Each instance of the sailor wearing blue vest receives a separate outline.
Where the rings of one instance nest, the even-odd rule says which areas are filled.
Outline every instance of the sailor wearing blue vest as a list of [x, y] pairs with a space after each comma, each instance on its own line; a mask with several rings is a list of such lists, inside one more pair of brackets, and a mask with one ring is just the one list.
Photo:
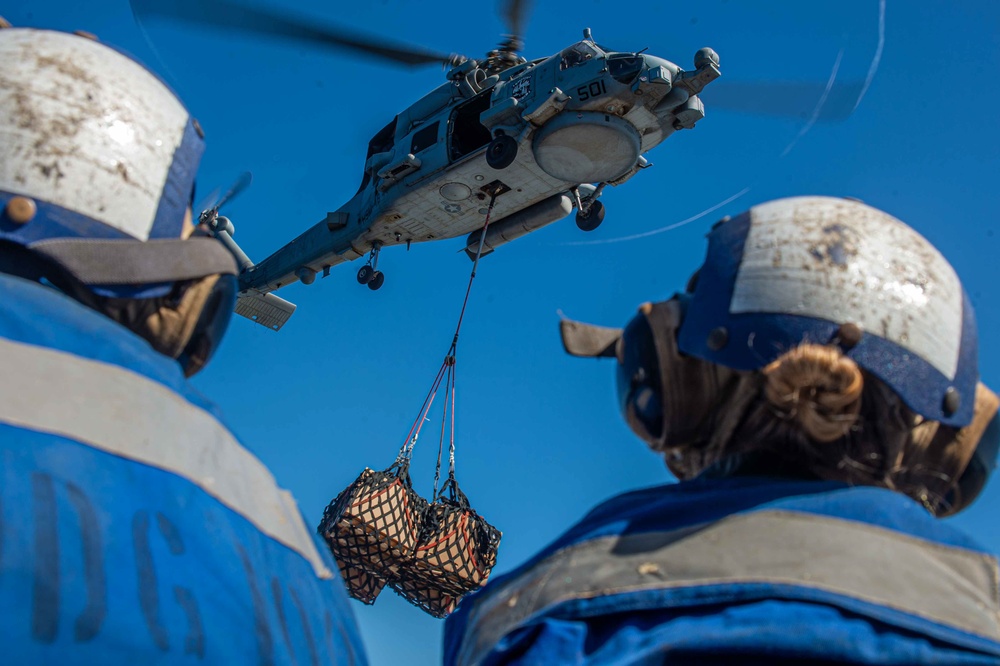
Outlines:
[[190, 207], [195, 173], [203, 149], [202, 132], [181, 103], [155, 76], [127, 57], [87, 37], [40, 30], [0, 28], [0, 402], [0, 662], [11, 664], [139, 664], [164, 663], [273, 664], [364, 663], [357, 628], [333, 560], [306, 526], [291, 496], [277, 486], [269, 470], [232, 435], [215, 409], [184, 379], [204, 366], [221, 339], [232, 312], [237, 288], [234, 259], [215, 239], [191, 235]]
[[1000, 615], [997, 558], [936, 517], [955, 513], [974, 500], [996, 463], [998, 442], [997, 397], [978, 381], [976, 328], [970, 304], [953, 269], [928, 242], [896, 218], [853, 200], [803, 196], [766, 203], [718, 224], [709, 235], [708, 257], [683, 294], [644, 307], [622, 331], [563, 321], [563, 341], [571, 355], [616, 357], [621, 408], [632, 429], [658, 453], [681, 483], [629, 492], [603, 503], [526, 564], [465, 599], [446, 626], [445, 651], [448, 664], [784, 664], [789, 663], [1000, 664]]

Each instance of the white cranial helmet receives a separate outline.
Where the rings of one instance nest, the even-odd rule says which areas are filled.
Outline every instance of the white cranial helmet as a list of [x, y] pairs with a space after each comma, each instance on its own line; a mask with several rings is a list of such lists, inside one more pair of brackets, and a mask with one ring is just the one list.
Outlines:
[[186, 213], [192, 199], [195, 174], [204, 148], [201, 130], [175, 95], [155, 76], [132, 59], [92, 39], [82, 36], [44, 30], [0, 28], [0, 197], [0, 240], [23, 246], [56, 261], [86, 285], [96, 286], [107, 295], [136, 294], [135, 285], [170, 282], [218, 273], [233, 273], [232, 260], [218, 243], [183, 243]]
[[852, 199], [809, 196], [770, 201], [716, 226], [709, 235], [709, 248], [677, 338], [680, 352], [737, 370], [757, 370], [804, 341], [825, 344], [837, 341], [846, 325], [859, 333], [844, 352], [860, 366], [888, 384], [916, 414], [959, 428], [971, 422], [978, 375], [976, 326], [972, 307], [953, 268], [927, 240], [893, 216]]

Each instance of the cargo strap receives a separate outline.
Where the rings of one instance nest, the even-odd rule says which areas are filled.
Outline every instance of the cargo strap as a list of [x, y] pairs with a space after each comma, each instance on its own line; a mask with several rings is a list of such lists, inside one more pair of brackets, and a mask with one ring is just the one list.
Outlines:
[[[410, 430], [397, 458], [397, 464], [409, 459], [434, 400], [443, 383], [445, 387], [445, 407], [442, 414], [442, 422], [432, 501], [437, 499], [443, 455], [445, 431], [449, 431], [449, 475], [448, 480], [441, 489], [456, 487], [454, 476], [455, 470], [455, 449], [454, 426], [456, 363], [457, 345], [473, 282], [476, 276], [478, 264], [481, 257], [490, 220], [499, 191], [494, 189], [491, 196], [469, 280], [451, 344], [432, 385]], [[450, 427], [447, 426], [450, 413]]]

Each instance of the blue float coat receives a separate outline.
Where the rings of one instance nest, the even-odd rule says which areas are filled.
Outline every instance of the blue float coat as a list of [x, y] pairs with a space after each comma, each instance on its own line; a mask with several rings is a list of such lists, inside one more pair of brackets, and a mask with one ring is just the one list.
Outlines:
[[366, 662], [353, 614], [329, 551], [306, 526], [291, 497], [277, 487], [265, 467], [231, 435], [213, 405], [189, 386], [176, 363], [154, 352], [147, 343], [115, 323], [46, 287], [0, 274], [0, 455], [3, 461], [0, 483], [0, 613], [4, 663], [114, 664], [191, 663], [248, 664], [357, 664]]
[[739, 477], [700, 480], [630, 492], [603, 503], [521, 568], [498, 578], [464, 601], [446, 623], [445, 664], [609, 664], [684, 664], [743, 663], [1000, 664], [1000, 610], [996, 560], [969, 538], [930, 516], [921, 506], [902, 495], [877, 488], [850, 488], [835, 482]]

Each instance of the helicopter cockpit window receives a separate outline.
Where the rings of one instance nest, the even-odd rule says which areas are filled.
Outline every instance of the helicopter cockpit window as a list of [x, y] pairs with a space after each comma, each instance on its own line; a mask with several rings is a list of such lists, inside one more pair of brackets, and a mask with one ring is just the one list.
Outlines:
[[417, 131], [414, 135], [411, 145], [411, 153], [415, 154], [437, 143], [439, 122], [435, 122]]
[[583, 41], [565, 49], [561, 53], [561, 69], [566, 69], [583, 64], [602, 55], [591, 42]]
[[609, 55], [607, 61], [608, 69], [611, 76], [622, 84], [630, 84], [634, 81], [641, 71], [644, 64], [642, 56], [635, 54], [622, 54]]

